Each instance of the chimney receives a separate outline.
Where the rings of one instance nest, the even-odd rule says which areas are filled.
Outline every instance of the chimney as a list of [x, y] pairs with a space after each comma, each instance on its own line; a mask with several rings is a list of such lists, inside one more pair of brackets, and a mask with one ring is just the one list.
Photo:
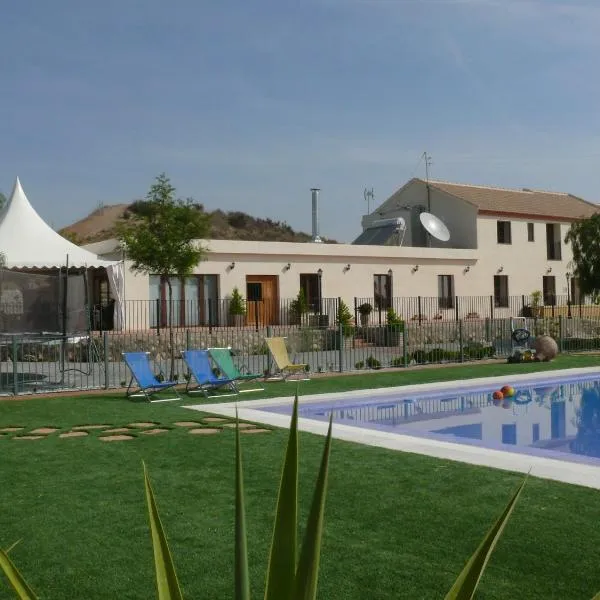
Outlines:
[[319, 235], [318, 205], [319, 188], [311, 188], [312, 198], [312, 241], [316, 243], [321, 243], [322, 241]]

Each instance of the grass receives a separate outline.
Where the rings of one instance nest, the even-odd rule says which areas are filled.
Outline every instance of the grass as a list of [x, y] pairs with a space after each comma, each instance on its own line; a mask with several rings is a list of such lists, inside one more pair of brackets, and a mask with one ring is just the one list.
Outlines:
[[[145, 505], [141, 461], [146, 460], [186, 598], [231, 598], [233, 594], [234, 508], [234, 430], [225, 430], [213, 436], [194, 436], [173, 425], [176, 420], [196, 420], [204, 416], [173, 404], [132, 403], [117, 395], [74, 397], [0, 402], [0, 427], [12, 425], [68, 427], [93, 423], [121, 426], [134, 421], [154, 421], [173, 428], [169, 433], [113, 443], [99, 442], [96, 432], [86, 438], [60, 439], [54, 434], [43, 440], [15, 442], [8, 437], [0, 438], [2, 484], [0, 488], [0, 544], [4, 547], [23, 539], [10, 555], [44, 598], [154, 598], [151, 543]], [[521, 480], [520, 475], [333, 440], [319, 598], [411, 600], [441, 598]], [[599, 590], [600, 533], [594, 527], [600, 516], [600, 499], [597, 491], [532, 478], [492, 559], [477, 597], [486, 600], [529, 598], [588, 600]], [[261, 596], [277, 488], [287, 434], [286, 430], [242, 437], [253, 596]], [[531, 365], [468, 366], [325, 378], [301, 383], [301, 394], [390, 385], [447, 379], [525, 372]], [[323, 445], [322, 437], [301, 434], [301, 519], [305, 519]], [[595, 365], [594, 357], [562, 357], [554, 363], [534, 366], [545, 369]], [[293, 394], [296, 385], [269, 384], [265, 395]], [[0, 598], [11, 596], [0, 583]]]

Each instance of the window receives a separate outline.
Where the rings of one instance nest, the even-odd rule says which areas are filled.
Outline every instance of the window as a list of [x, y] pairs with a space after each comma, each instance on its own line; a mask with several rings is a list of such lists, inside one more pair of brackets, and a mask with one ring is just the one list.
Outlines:
[[547, 257], [548, 260], [562, 260], [560, 224], [552, 223], [554, 224], [546, 224]]
[[497, 307], [509, 307], [508, 275], [495, 275], [494, 278], [494, 305]]
[[253, 302], [262, 301], [263, 297], [262, 288], [262, 282], [247, 282], [246, 287], [246, 291], [247, 301]]
[[454, 300], [455, 296], [454, 291], [454, 275], [438, 275], [438, 305], [440, 309], [450, 309], [454, 308]]
[[379, 310], [386, 310], [392, 306], [392, 288], [391, 276], [386, 274], [381, 275], [374, 275], [374, 309]]
[[321, 292], [321, 278], [318, 274], [310, 273], [308, 274], [300, 274], [300, 289], [304, 291], [305, 297], [309, 306], [310, 310], [316, 313], [320, 313], [322, 309], [321, 307], [322, 303]]
[[556, 304], [556, 280], [555, 276], [543, 276], [543, 300], [545, 305], [552, 306]]
[[534, 223], [527, 223], [528, 242], [533, 242], [535, 241], [534, 232]]
[[497, 242], [500, 244], [511, 244], [511, 223], [508, 221], [497, 221]]
[[168, 287], [166, 279], [157, 275], [150, 275], [149, 280], [149, 288], [150, 308], [149, 313], [150, 327], [166, 327], [170, 321], [174, 326], [181, 326], [214, 325], [218, 324], [219, 305], [218, 292], [218, 275], [197, 275], [184, 278], [173, 277], [170, 279], [172, 292], [172, 301], [170, 307]]

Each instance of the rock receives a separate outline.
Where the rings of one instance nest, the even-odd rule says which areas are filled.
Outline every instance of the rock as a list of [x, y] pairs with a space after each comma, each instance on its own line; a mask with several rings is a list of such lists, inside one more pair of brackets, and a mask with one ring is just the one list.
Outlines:
[[535, 337], [534, 345], [536, 359], [542, 361], [552, 361], [558, 354], [558, 346], [555, 340], [551, 336], [545, 335]]

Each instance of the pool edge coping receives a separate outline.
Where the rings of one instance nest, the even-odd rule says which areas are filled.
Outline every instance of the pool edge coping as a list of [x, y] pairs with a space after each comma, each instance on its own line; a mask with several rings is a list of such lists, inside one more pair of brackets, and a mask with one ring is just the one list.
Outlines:
[[[391, 450], [419, 454], [435, 458], [515, 472], [528, 473], [536, 477], [600, 489], [600, 467], [591, 465], [462, 444], [457, 442], [436, 440], [403, 434], [367, 429], [333, 422], [332, 434], [335, 439]], [[316, 402], [334, 398], [345, 399], [364, 396], [370, 392], [380, 395], [409, 394], [415, 392], [423, 393], [459, 389], [466, 391], [471, 388], [528, 381], [534, 382], [563, 377], [573, 377], [597, 373], [600, 379], [600, 366], [546, 371], [522, 374], [444, 381], [378, 388], [367, 388], [342, 392], [331, 392], [301, 396], [301, 403]], [[255, 400], [238, 400], [226, 403], [191, 405], [184, 408], [235, 418], [236, 408], [240, 419], [288, 429], [290, 425], [290, 415], [265, 412], [261, 408], [292, 403], [295, 389], [290, 385], [290, 396]], [[300, 431], [326, 436], [328, 428], [328, 422], [299, 417], [298, 426]]]

